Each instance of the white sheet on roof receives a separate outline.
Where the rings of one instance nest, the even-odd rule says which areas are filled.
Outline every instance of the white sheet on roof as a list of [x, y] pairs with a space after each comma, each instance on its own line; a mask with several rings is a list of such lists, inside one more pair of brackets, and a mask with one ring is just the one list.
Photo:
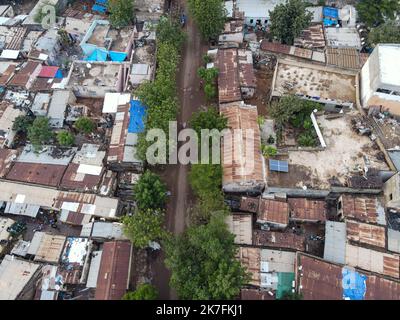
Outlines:
[[20, 50], [12, 50], [6, 49], [2, 51], [0, 58], [7, 59], [12, 59], [14, 60], [18, 58]]
[[78, 168], [77, 173], [87, 174], [92, 175], [98, 176], [100, 175], [102, 171], [102, 167], [100, 166], [88, 165], [84, 164], [80, 164]]
[[105, 95], [102, 112], [105, 113], [116, 113], [119, 105], [123, 105], [129, 102], [130, 100], [130, 94], [112, 93], [106, 93]]

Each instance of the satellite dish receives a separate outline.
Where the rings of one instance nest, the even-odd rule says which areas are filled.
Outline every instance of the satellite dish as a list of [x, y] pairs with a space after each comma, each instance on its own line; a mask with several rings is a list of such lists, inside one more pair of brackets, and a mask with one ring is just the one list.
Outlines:
[[86, 66], [89, 70], [91, 68], [91, 64], [89, 63], [87, 63]]

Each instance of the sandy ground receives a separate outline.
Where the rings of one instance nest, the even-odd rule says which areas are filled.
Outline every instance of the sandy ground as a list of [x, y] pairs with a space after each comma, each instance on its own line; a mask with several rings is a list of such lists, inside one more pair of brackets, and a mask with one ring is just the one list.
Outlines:
[[[355, 171], [359, 164], [363, 169], [365, 163], [363, 156], [367, 156], [370, 163], [370, 166], [382, 170], [389, 170], [387, 164], [376, 157], [380, 149], [375, 148], [373, 143], [367, 136], [360, 136], [351, 130], [351, 116], [348, 115], [344, 118], [328, 120], [323, 116], [316, 118], [320, 124], [327, 147], [324, 151], [317, 152], [299, 151], [289, 152], [289, 164], [302, 166], [306, 170], [310, 172], [310, 179], [320, 182], [318, 184], [322, 187], [329, 187], [328, 180], [335, 176], [343, 183], [346, 177], [351, 171]], [[301, 188], [301, 180], [295, 185]]]
[[[295, 93], [307, 94], [311, 96], [318, 96], [327, 99], [335, 99], [344, 102], [354, 102], [356, 97], [355, 84], [355, 77], [349, 75], [302, 67], [300, 66], [284, 64], [280, 64], [278, 68], [275, 87], [277, 91], [284, 93], [290, 92]], [[290, 89], [285, 87], [288, 84], [294, 88]]]
[[[202, 42], [200, 36], [192, 18], [188, 17], [186, 28], [187, 40], [182, 52], [182, 61], [178, 76], [178, 86], [181, 109], [178, 118], [181, 129], [184, 122], [188, 123], [193, 112], [197, 111], [205, 102], [203, 94], [199, 86], [200, 79], [197, 76], [197, 70], [202, 64], [202, 58], [207, 50], [207, 44]], [[168, 189], [171, 193], [171, 198], [167, 208], [166, 221], [166, 226], [169, 231], [175, 234], [183, 233], [187, 225], [188, 216], [187, 212], [190, 207], [193, 197], [188, 182], [188, 174], [189, 166], [183, 165], [168, 165], [162, 175], [168, 186]], [[160, 299], [177, 299], [175, 291], [169, 287], [170, 271], [164, 266], [164, 255], [162, 251], [156, 258], [152, 265], [153, 282], [158, 288], [160, 295]], [[181, 4], [185, 7], [185, 12], [188, 12], [186, 5], [186, 1], [180, 0]]]

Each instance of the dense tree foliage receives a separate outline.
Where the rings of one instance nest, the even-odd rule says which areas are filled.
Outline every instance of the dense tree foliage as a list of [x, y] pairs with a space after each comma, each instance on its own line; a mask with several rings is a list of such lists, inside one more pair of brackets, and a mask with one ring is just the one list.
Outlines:
[[166, 241], [166, 258], [165, 263], [172, 273], [170, 283], [176, 290], [180, 299], [231, 299], [236, 297], [240, 292], [240, 288], [249, 280], [248, 275], [235, 256], [238, 248], [234, 245], [234, 235], [229, 232], [225, 223], [223, 214], [219, 214], [212, 217], [209, 224], [189, 227], [183, 234], [171, 238]]
[[180, 29], [180, 25], [178, 21], [168, 17], [162, 17], [157, 25], [156, 34], [157, 32], [157, 41], [160, 43], [168, 43], [172, 45], [178, 49], [182, 46], [185, 40], [186, 36]]
[[383, 23], [388, 20], [394, 20], [400, 13], [400, 1], [396, 0], [361, 0], [356, 4], [357, 11], [361, 21], [365, 23], [370, 27], [375, 27]]
[[317, 136], [313, 127], [310, 116], [314, 109], [320, 110], [321, 106], [320, 104], [297, 97], [293, 95], [287, 95], [280, 98], [280, 100], [272, 103], [270, 109], [270, 114], [273, 119], [274, 117], [278, 138], [281, 137], [283, 129], [289, 125], [299, 129], [302, 131], [297, 140], [300, 146], [304, 146], [309, 147], [314, 146], [317, 142]]
[[141, 176], [137, 183], [134, 187], [134, 196], [137, 203], [137, 207], [141, 210], [151, 209], [155, 210], [164, 208], [166, 202], [167, 196], [166, 191], [167, 193], [166, 185], [163, 183], [158, 175], [147, 170]]
[[310, 25], [312, 18], [312, 14], [306, 10], [306, 3], [302, 0], [287, 0], [286, 4], [280, 4], [275, 7], [273, 11], [270, 11], [270, 20], [271, 26], [270, 28], [272, 35], [278, 39], [285, 44], [292, 45], [294, 41], [294, 38], [300, 35], [302, 30], [306, 28]]
[[164, 215], [163, 211], [159, 210], [154, 210], [149, 209], [145, 210], [139, 210], [131, 215], [127, 215], [123, 217], [122, 221], [124, 225], [124, 231], [125, 235], [129, 238], [134, 246], [141, 249], [148, 247], [150, 241], [156, 241], [162, 239], [165, 235], [165, 231], [163, 228], [163, 221]]
[[163, 18], [163, 22], [160, 23], [157, 28], [157, 36], [160, 35], [158, 39], [157, 64], [158, 66], [154, 82], [147, 82], [143, 84], [137, 89], [135, 93], [144, 104], [148, 107], [146, 120], [145, 118], [146, 129], [145, 133], [139, 135], [136, 156], [142, 160], [146, 160], [146, 151], [151, 142], [146, 141], [146, 131], [155, 128], [161, 129], [168, 133], [169, 121], [175, 121], [178, 108], [178, 102], [176, 92], [176, 72], [180, 57], [179, 51], [185, 37], [177, 22], [169, 18]]
[[197, 133], [200, 138], [201, 134], [201, 129], [216, 129], [221, 131], [227, 127], [227, 119], [223, 116], [219, 114], [218, 110], [214, 107], [210, 107], [206, 110], [193, 113], [192, 117], [190, 121], [190, 125]]
[[28, 127], [28, 139], [36, 150], [41, 149], [42, 145], [48, 143], [53, 137], [53, 133], [49, 125], [49, 119], [45, 117], [36, 117], [31, 126]]
[[138, 286], [135, 291], [127, 292], [122, 298], [122, 300], [156, 300], [158, 297], [158, 292], [156, 288], [152, 285], [147, 283], [143, 283]]
[[58, 143], [62, 146], [71, 146], [73, 145], [75, 141], [75, 137], [69, 132], [65, 130], [63, 130], [57, 133], [57, 139]]
[[211, 100], [212, 99], [216, 96], [217, 92], [217, 88], [216, 79], [218, 76], [219, 72], [217, 68], [211, 68], [207, 69], [201, 66], [198, 70], [198, 75], [203, 81], [204, 79], [204, 92], [207, 99], [207, 100]]
[[134, 0], [108, 0], [108, 11], [110, 12], [109, 19], [112, 26], [116, 28], [121, 28], [130, 25], [133, 20], [134, 16], [133, 8], [134, 6]]
[[95, 124], [92, 119], [82, 116], [84, 117], [77, 118], [79, 119], [75, 122], [75, 126], [78, 131], [83, 133], [88, 134], [94, 131], [95, 127]]
[[14, 121], [12, 129], [16, 131], [18, 133], [27, 133], [28, 129], [32, 124], [34, 120], [34, 118], [30, 116], [26, 115], [21, 115], [17, 117], [16, 117]]
[[368, 36], [368, 41], [371, 46], [374, 46], [380, 43], [400, 43], [400, 26], [399, 22], [391, 20], [390, 20], [386, 22], [377, 27], [372, 29]]
[[226, 20], [226, 12], [223, 0], [188, 0], [190, 12], [194, 18], [201, 33], [204, 39], [216, 38], [220, 34], [224, 27], [224, 24]]

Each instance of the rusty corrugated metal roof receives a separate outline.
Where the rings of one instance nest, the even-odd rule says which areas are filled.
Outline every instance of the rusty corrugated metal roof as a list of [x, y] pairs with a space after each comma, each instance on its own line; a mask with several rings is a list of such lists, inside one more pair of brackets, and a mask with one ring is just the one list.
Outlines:
[[240, 206], [240, 210], [248, 212], [255, 213], [258, 211], [259, 201], [260, 200], [259, 197], [241, 197]]
[[385, 227], [370, 224], [347, 220], [346, 225], [347, 239], [353, 241], [378, 247], [385, 248], [386, 244], [386, 234]]
[[6, 176], [13, 164], [13, 160], [17, 157], [18, 153], [19, 153], [18, 150], [8, 149], [0, 149], [0, 178], [4, 178]]
[[294, 45], [309, 49], [325, 48], [325, 39], [322, 25], [320, 24], [316, 24], [318, 25], [313, 25], [303, 30], [300, 36], [294, 39]]
[[360, 221], [364, 222], [375, 223], [377, 222], [378, 214], [377, 207], [378, 209], [378, 201], [376, 197], [366, 197], [347, 195], [342, 195], [339, 200], [341, 203], [344, 217], [349, 218], [353, 218]]
[[280, 248], [291, 249], [299, 251], [305, 251], [305, 236], [300, 235], [290, 232], [280, 232], [260, 230], [256, 229], [253, 233], [253, 244], [259, 246], [267, 246]]
[[275, 223], [283, 225], [287, 225], [289, 221], [289, 207], [287, 203], [279, 201], [266, 199], [260, 199], [260, 203], [258, 212], [257, 217], [257, 221], [264, 222], [268, 222]]
[[0, 76], [0, 86], [6, 86], [7, 84], [14, 75], [16, 69], [16, 65], [12, 64], [7, 67], [7, 68]]
[[110, 242], [104, 242], [100, 268], [98, 276], [95, 297], [96, 300], [120, 300], [125, 293], [128, 287], [130, 268], [131, 246], [130, 241], [114, 241]]
[[327, 209], [326, 202], [321, 200], [308, 199], [304, 198], [289, 198], [288, 201], [290, 208], [290, 218], [294, 220], [309, 221], [320, 221], [322, 222], [326, 220]]
[[237, 256], [243, 267], [247, 269], [247, 271], [251, 273], [251, 276], [249, 284], [256, 285], [254, 286], [259, 286], [260, 284], [260, 261], [261, 259], [260, 254], [260, 250], [259, 248], [249, 247], [239, 247], [239, 250]]
[[359, 51], [355, 48], [332, 48], [328, 47], [326, 50], [327, 64], [333, 65], [339, 67], [349, 69], [361, 69], [361, 59]]
[[48, 186], [56, 187], [58, 186], [67, 167], [63, 165], [59, 165], [45, 164], [34, 163], [16, 162], [9, 172], [6, 177], [9, 180], [38, 184]]
[[218, 79], [219, 99], [219, 103], [225, 103], [237, 101], [241, 100], [240, 82], [238, 68], [238, 52], [236, 48], [232, 49], [218, 49], [218, 66], [219, 72]]
[[[264, 179], [262, 158], [260, 133], [257, 121], [258, 112], [256, 106], [243, 105], [240, 102], [227, 105], [220, 106], [220, 113], [228, 119], [228, 127], [232, 130], [241, 129], [241, 142], [235, 141], [238, 135], [231, 135], [236, 137], [230, 147], [226, 147], [224, 140], [221, 145], [221, 150], [223, 162], [223, 184], [247, 182], [263, 183]], [[250, 156], [247, 149], [253, 144], [253, 151]], [[248, 129], [253, 130], [253, 136], [246, 134]]]
[[103, 171], [100, 175], [94, 175], [78, 173], [78, 169], [81, 164], [74, 163], [70, 163], [67, 168], [63, 176], [60, 184], [60, 188], [73, 191], [80, 191], [95, 192], [98, 190], [98, 186], [102, 178]]
[[16, 73], [8, 83], [9, 86], [13, 86], [22, 87], [28, 88], [29, 80], [35, 80], [30, 78], [34, 75], [34, 74], [39, 72], [40, 70], [41, 63], [34, 61], [27, 61], [23, 67]]

